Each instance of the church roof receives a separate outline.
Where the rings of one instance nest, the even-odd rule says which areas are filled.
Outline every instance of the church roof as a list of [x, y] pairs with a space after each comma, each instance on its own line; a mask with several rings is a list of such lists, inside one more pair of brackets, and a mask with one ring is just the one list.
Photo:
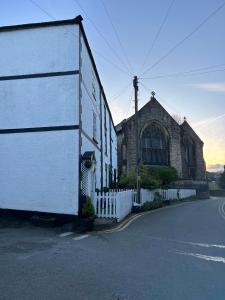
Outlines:
[[180, 126], [184, 131], [188, 131], [203, 144], [203, 142], [197, 134], [186, 120], [184, 120], [184, 121]]
[[[143, 107], [142, 106], [138, 112], [139, 114], [148, 106], [154, 104], [158, 106], [173, 119], [173, 118], [160, 103], [155, 97], [151, 97], [151, 98]], [[127, 119], [122, 120], [120, 123], [115, 126], [116, 130], [116, 132], [118, 132], [122, 130], [122, 125], [135, 117], [135, 114], [134, 114]], [[176, 122], [175, 119], [174, 121]], [[179, 124], [178, 125], [179, 127]]]
[[[185, 119], [184, 121], [181, 125], [177, 123], [177, 122], [167, 111], [154, 96], [137, 112], [140, 113], [148, 106], [153, 104], [159, 107], [167, 114], [172, 118], [177, 125], [178, 126], [182, 129], [187, 132], [187, 131], [196, 138], [202, 143], [204, 143], [203, 142], [190, 125]], [[122, 125], [126, 123], [135, 117], [135, 114], [134, 114], [127, 119], [122, 120], [120, 123], [115, 126], [116, 130], [117, 134], [118, 133], [122, 130]]]

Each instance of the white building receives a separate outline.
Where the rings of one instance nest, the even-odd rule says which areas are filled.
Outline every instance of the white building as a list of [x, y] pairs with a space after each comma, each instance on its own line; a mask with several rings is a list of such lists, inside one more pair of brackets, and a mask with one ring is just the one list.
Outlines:
[[100, 189], [109, 186], [116, 179], [117, 159], [117, 140], [112, 118], [96, 67], [82, 24], [82, 17], [79, 16], [71, 20], [0, 27], [0, 194], [0, 208], [47, 212], [66, 214], [78, 214], [79, 208], [79, 199], [82, 194], [92, 195], [96, 188]]

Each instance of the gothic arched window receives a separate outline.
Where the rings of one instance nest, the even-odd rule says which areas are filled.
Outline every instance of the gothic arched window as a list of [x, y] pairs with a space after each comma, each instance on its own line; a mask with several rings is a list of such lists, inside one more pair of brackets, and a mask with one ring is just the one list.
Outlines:
[[187, 138], [185, 140], [184, 138], [185, 155], [185, 160], [188, 167], [188, 174], [190, 178], [195, 179], [196, 166], [195, 151], [195, 145], [193, 141], [191, 139]]
[[169, 165], [169, 143], [167, 134], [164, 131], [158, 124], [152, 123], [152, 124], [145, 128], [141, 137], [141, 145], [142, 161], [144, 164], [153, 165]]

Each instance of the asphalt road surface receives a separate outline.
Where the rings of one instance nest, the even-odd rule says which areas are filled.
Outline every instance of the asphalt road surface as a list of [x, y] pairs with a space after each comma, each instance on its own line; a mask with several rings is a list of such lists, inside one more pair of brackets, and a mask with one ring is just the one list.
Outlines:
[[92, 299], [100, 300], [151, 299], [183, 299], [225, 300], [225, 198], [213, 198], [212, 199], [184, 203], [178, 206], [170, 206], [141, 217], [119, 232], [95, 234], [83, 236], [71, 233], [61, 234], [55, 229], [33, 227], [29, 225], [23, 226], [12, 226], [0, 225], [0, 299], [26, 300], [41, 299], [79, 300]]

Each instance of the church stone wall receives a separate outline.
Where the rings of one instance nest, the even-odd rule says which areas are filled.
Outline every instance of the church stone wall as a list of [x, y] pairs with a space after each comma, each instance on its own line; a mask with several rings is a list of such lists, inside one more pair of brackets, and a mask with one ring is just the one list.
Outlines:
[[[186, 165], [185, 156], [185, 150], [183, 142], [183, 137], [190, 137], [194, 142], [195, 146], [196, 168], [196, 176], [195, 180], [205, 180], [205, 176], [206, 172], [204, 159], [203, 156], [203, 143], [186, 121], [180, 126], [159, 103], [153, 96], [145, 106], [140, 109], [138, 117], [139, 123], [139, 138], [141, 142], [141, 136], [144, 129], [153, 122], [155, 122], [160, 125], [163, 130], [167, 133], [169, 138], [170, 166], [176, 168], [180, 179], [190, 179], [188, 166]], [[117, 128], [118, 144], [118, 151], [119, 175], [131, 169], [136, 169], [136, 154], [135, 131], [135, 118], [133, 115], [131, 118], [120, 123]], [[141, 165], [141, 145], [139, 151], [140, 163]]]
[[[176, 168], [178, 172], [179, 176], [182, 176], [182, 169], [181, 150], [180, 131], [180, 127], [158, 102], [157, 100], [153, 99], [149, 102], [139, 111], [139, 137], [141, 140], [141, 135], [145, 127], [149, 125], [151, 122], [155, 122], [159, 124], [168, 134], [170, 143], [169, 152], [170, 150], [170, 165]], [[136, 163], [136, 156], [135, 133], [135, 120], [134, 116], [124, 122], [122, 126], [122, 130], [124, 134], [124, 138], [123, 140], [126, 144], [126, 155], [127, 153], [126, 166], [127, 170], [131, 169], [135, 169]], [[120, 145], [121, 141], [121, 137], [119, 137], [118, 142], [118, 149], [123, 149]], [[118, 152], [119, 160], [122, 161], [121, 157], [122, 155], [121, 151]], [[140, 159], [141, 157], [141, 149], [139, 149]], [[121, 133], [118, 135], [121, 136]]]

